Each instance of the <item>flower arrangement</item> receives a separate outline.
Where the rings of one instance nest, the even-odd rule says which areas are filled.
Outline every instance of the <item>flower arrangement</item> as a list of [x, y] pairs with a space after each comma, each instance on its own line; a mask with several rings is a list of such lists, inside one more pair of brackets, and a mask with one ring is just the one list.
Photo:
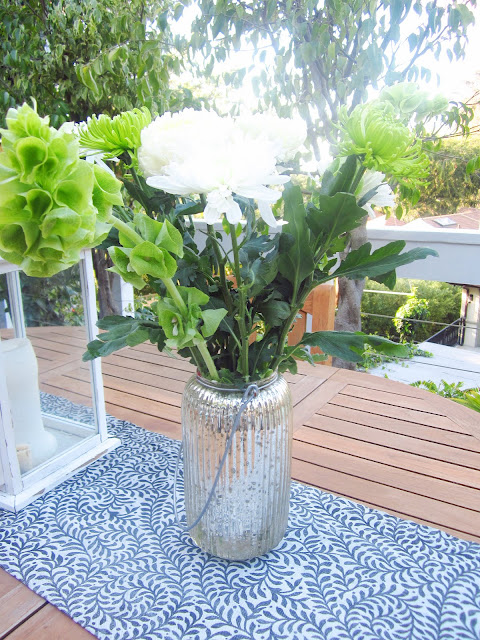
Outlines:
[[[43, 275], [71, 265], [79, 246], [93, 246], [104, 238], [106, 228], [115, 227], [119, 236], [110, 235], [112, 270], [141, 290], [147, 283], [158, 294], [156, 303], [131, 317], [108, 316], [97, 325], [105, 331], [89, 344], [85, 359], [108, 355], [118, 349], [150, 340], [161, 350], [175, 350], [195, 363], [202, 376], [218, 381], [239, 384], [269, 376], [273, 371], [295, 371], [298, 358], [313, 363], [332, 355], [359, 362], [366, 344], [379, 351], [399, 354], [404, 348], [379, 337], [330, 331], [305, 334], [297, 345], [287, 345], [288, 334], [309, 293], [320, 284], [341, 276], [356, 279], [370, 277], [393, 288], [396, 267], [435, 253], [425, 248], [402, 253], [405, 242], [393, 242], [373, 252], [368, 243], [340, 258], [349, 243], [349, 234], [365, 220], [367, 203], [382, 191], [383, 174], [411, 187], [422, 183], [428, 162], [418, 142], [390, 103], [371, 103], [343, 116], [339, 158], [308, 195], [292, 182], [282, 166], [304, 141], [306, 134], [304, 124], [263, 114], [241, 118], [222, 117], [211, 111], [186, 110], [177, 114], [166, 114], [153, 120], [145, 109], [109, 117], [101, 114], [79, 127], [78, 137], [52, 128], [29, 107], [9, 111], [0, 160], [2, 195], [0, 199], [0, 255]], [[121, 163], [126, 205], [119, 197], [120, 182], [105, 171], [78, 158], [78, 154], [102, 154]], [[193, 217], [201, 212], [208, 227], [202, 250]], [[308, 347], [319, 347], [324, 355], [311, 354]], [[367, 168], [383, 172], [368, 179]]]

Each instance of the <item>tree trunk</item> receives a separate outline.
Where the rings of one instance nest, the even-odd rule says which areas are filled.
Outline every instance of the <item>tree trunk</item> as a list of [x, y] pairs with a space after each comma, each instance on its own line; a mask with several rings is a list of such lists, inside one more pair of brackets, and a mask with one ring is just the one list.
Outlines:
[[[335, 322], [335, 331], [361, 331], [361, 318], [360, 309], [365, 280], [353, 280], [345, 278], [339, 278], [338, 283], [338, 304]], [[367, 241], [366, 218], [364, 224], [351, 232], [350, 242], [345, 251], [340, 255], [343, 260], [350, 250], [357, 249]], [[334, 357], [332, 360], [332, 366], [353, 370], [356, 368], [356, 364]]]
[[122, 311], [114, 300], [112, 292], [112, 280], [113, 274], [105, 270], [113, 264], [106, 251], [99, 249], [92, 250], [94, 268], [97, 280], [98, 287], [99, 307], [99, 318], [109, 315], [121, 315]]

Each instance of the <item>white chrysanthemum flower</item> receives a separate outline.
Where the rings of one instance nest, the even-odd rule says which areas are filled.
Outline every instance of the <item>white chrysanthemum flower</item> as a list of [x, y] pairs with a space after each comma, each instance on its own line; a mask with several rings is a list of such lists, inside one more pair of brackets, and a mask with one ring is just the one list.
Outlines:
[[169, 114], [163, 123], [158, 119], [142, 131], [142, 146], [139, 152], [140, 165], [147, 176], [147, 184], [176, 195], [207, 194], [207, 204], [204, 214], [205, 219], [210, 225], [225, 215], [230, 223], [237, 224], [241, 218], [241, 209], [233, 198], [233, 194], [257, 200], [261, 217], [272, 227], [277, 224], [270, 205], [280, 199], [281, 193], [268, 186], [283, 184], [288, 181], [288, 177], [278, 174], [276, 167], [277, 152], [271, 141], [264, 136], [259, 136], [240, 127], [230, 118], [223, 118], [212, 112], [196, 112], [189, 110], [186, 115], [179, 114], [177, 119]]
[[395, 206], [395, 196], [390, 186], [385, 181], [385, 176], [383, 173], [375, 171], [367, 170], [362, 180], [359, 191], [357, 193], [357, 198], [360, 199], [374, 189], [376, 189], [376, 191], [362, 207], [368, 214], [371, 218], [375, 217], [373, 206], [382, 207], [391, 207]]
[[222, 118], [213, 112], [203, 110], [199, 111], [189, 108], [177, 113], [168, 112], [157, 118], [141, 131], [141, 146], [138, 152], [138, 159], [140, 167], [146, 177], [161, 175], [167, 166], [173, 162], [182, 163], [188, 155], [191, 147], [195, 146], [200, 148], [204, 145], [208, 146], [217, 137], [227, 135], [232, 125], [232, 119], [228, 117]]
[[268, 113], [261, 113], [241, 116], [235, 120], [238, 125], [248, 136], [255, 138], [263, 138], [272, 144], [276, 157], [278, 161], [285, 161], [292, 158], [305, 141], [307, 136], [307, 128], [305, 122], [300, 119], [281, 118], [275, 115]]

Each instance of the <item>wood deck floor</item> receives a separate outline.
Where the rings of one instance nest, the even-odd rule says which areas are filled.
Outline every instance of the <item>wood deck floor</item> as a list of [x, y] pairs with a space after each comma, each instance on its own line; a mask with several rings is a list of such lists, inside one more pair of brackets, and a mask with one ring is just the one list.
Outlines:
[[[457, 537], [480, 542], [480, 415], [451, 401], [403, 384], [365, 374], [321, 366], [314, 368], [301, 363], [298, 376], [288, 376], [294, 402], [293, 478], [395, 515], [447, 531]], [[102, 363], [107, 411], [111, 415], [173, 438], [180, 438], [180, 407], [182, 390], [193, 369], [187, 362], [159, 354], [153, 346], [144, 344], [104, 358]], [[93, 636], [0, 569], [0, 639], [81, 640]], [[52, 327], [28, 330], [38, 358], [42, 390], [85, 404], [89, 390], [87, 365], [80, 362], [86, 341], [80, 328], [59, 328]]]

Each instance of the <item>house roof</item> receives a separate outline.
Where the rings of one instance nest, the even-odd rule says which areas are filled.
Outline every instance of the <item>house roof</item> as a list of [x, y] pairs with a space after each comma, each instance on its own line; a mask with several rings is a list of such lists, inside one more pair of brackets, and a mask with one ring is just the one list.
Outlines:
[[439, 216], [425, 217], [421, 219], [429, 225], [435, 228], [462, 229], [469, 229], [476, 230], [480, 229], [480, 209], [466, 207], [461, 209], [455, 214]]
[[398, 220], [395, 216], [391, 216], [387, 219], [383, 214], [377, 217], [368, 221], [368, 226], [376, 228], [399, 226], [406, 226], [410, 229], [426, 229], [430, 227], [441, 229], [480, 230], [480, 209], [469, 207], [461, 208], [457, 213], [448, 215], [424, 217], [418, 218], [409, 222]]

